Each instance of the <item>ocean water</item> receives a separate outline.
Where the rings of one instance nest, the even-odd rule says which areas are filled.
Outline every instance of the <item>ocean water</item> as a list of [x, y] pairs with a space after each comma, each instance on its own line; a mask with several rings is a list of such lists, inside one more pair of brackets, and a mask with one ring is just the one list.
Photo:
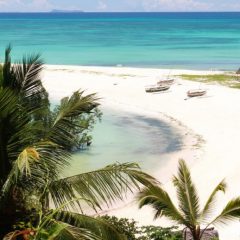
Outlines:
[[6, 45], [11, 43], [14, 48], [14, 54], [15, 58], [19, 58], [26, 53], [41, 53], [46, 63], [50, 64], [115, 66], [118, 65], [140, 67], [153, 67], [199, 69], [218, 69], [233, 70], [240, 67], [240, 13], [53, 13], [0, 13], [0, 61], [3, 60], [3, 51]]

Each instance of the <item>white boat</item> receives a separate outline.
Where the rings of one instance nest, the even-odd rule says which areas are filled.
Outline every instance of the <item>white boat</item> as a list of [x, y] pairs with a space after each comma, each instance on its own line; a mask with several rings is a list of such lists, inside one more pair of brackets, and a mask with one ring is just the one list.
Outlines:
[[172, 85], [174, 83], [174, 79], [166, 79], [164, 80], [159, 80], [157, 83], [157, 84], [162, 86], [167, 85]]
[[187, 96], [190, 97], [194, 97], [201, 96], [205, 95], [207, 91], [203, 89], [192, 89], [194, 90], [190, 90], [187, 92]]
[[156, 84], [158, 85], [150, 85], [145, 87], [145, 91], [148, 92], [156, 92], [165, 91], [169, 89], [170, 87], [170, 85], [164, 85], [166, 86], [162, 85], [163, 86]]

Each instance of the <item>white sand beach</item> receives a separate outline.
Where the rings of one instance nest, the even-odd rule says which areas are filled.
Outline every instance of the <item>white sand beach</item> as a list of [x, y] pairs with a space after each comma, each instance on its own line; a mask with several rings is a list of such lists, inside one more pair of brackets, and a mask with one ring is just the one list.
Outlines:
[[[239, 172], [240, 168], [239, 150], [240, 136], [240, 90], [216, 85], [205, 84], [201, 84], [201, 88], [207, 89], [207, 95], [203, 97], [192, 98], [186, 100], [186, 92], [191, 89], [198, 88], [200, 84], [196, 82], [185, 81], [178, 78], [175, 84], [166, 92], [156, 94], [146, 93], [144, 89], [145, 85], [156, 83], [156, 77], [165, 77], [170, 73], [171, 75], [186, 74], [211, 74], [219, 72], [208, 71], [172, 70], [135, 68], [115, 67], [86, 67], [64, 66], [47, 66], [44, 72], [43, 80], [45, 86], [50, 93], [50, 98], [55, 100], [68, 95], [78, 89], [85, 89], [87, 93], [97, 92], [102, 105], [108, 107], [138, 113], [157, 118], [167, 121], [180, 129], [186, 137], [186, 143], [185, 147], [182, 151], [174, 153], [170, 161], [161, 169], [155, 169], [153, 165], [153, 174], [163, 183], [165, 188], [172, 194], [174, 194], [174, 189], [171, 184], [171, 176], [176, 173], [178, 159], [183, 158], [188, 162], [195, 182], [199, 191], [200, 197], [204, 202], [208, 196], [218, 182], [225, 178], [228, 184], [228, 190], [225, 195], [219, 193], [219, 199], [216, 205], [216, 210], [222, 207], [231, 198], [240, 195], [240, 176]], [[141, 224], [170, 224], [164, 220], [160, 220], [153, 222], [153, 215], [150, 208], [144, 208], [141, 210], [137, 210], [137, 204], [131, 203], [122, 208], [112, 210], [107, 213], [122, 217], [134, 218]], [[224, 227], [218, 228], [222, 240], [231, 240], [240, 239], [240, 222]]]

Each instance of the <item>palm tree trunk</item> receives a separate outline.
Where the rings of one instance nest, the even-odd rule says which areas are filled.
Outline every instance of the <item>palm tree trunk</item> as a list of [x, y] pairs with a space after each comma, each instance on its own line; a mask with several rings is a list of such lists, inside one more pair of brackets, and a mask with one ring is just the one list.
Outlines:
[[200, 231], [199, 233], [198, 229], [196, 229], [192, 231], [193, 240], [200, 240]]

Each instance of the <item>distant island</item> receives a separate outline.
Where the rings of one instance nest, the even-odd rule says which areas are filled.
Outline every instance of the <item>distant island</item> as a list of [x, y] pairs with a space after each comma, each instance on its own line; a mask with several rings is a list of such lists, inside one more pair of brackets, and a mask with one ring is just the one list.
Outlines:
[[58, 9], [54, 9], [50, 12], [53, 13], [82, 13], [85, 11], [81, 10], [64, 10]]

